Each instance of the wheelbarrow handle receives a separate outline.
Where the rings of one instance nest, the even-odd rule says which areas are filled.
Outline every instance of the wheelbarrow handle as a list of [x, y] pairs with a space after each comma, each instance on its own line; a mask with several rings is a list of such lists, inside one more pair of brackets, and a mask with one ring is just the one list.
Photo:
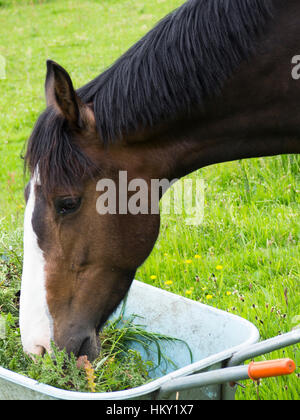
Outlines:
[[157, 399], [168, 399], [172, 393], [199, 387], [227, 383], [234, 383], [238, 381], [250, 379], [257, 380], [261, 378], [265, 378], [277, 376], [288, 375], [294, 372], [296, 368], [294, 361], [290, 359], [278, 359], [280, 360], [275, 360], [257, 363], [253, 362], [249, 365], [221, 369], [192, 375], [180, 378], [174, 379], [161, 386]]
[[232, 367], [237, 366], [248, 360], [253, 358], [259, 356], [293, 345], [300, 343], [300, 329], [296, 329], [291, 332], [262, 341], [251, 345], [235, 353], [231, 358], [227, 364], [227, 367]]
[[294, 361], [290, 359], [279, 359], [275, 360], [272, 360], [260, 362], [251, 362], [248, 366], [248, 374], [249, 378], [255, 381], [263, 378], [267, 378], [280, 376], [293, 374], [292, 373], [296, 370], [296, 366]]

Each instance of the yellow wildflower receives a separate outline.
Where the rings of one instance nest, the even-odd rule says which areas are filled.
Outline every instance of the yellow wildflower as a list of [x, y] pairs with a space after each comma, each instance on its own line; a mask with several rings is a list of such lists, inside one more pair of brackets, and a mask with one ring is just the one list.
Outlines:
[[233, 292], [227, 291], [226, 294], [228, 296], [230, 296], [232, 293]]
[[173, 284], [173, 281], [169, 280], [167, 282], [166, 280], [164, 284], [168, 286]]
[[186, 265], [187, 264], [191, 264], [192, 262], [192, 260], [185, 260]]
[[157, 276], [156, 275], [152, 275], [151, 274], [150, 279], [153, 280], [157, 279]]
[[195, 259], [200, 259], [201, 257], [201, 256], [197, 254], [197, 255], [194, 256]]
[[217, 265], [216, 268], [216, 270], [221, 271], [223, 268], [223, 266], [221, 265]]
[[213, 296], [209, 294], [206, 296], [207, 301], [208, 300], [209, 300], [213, 298]]
[[186, 290], [185, 294], [187, 295], [191, 295], [192, 294], [192, 290]]

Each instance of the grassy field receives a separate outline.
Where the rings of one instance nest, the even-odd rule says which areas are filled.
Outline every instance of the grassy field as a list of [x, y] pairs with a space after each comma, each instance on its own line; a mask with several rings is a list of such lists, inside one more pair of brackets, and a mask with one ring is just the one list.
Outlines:
[[[204, 168], [191, 176], [205, 180], [205, 212], [203, 224], [196, 227], [186, 225], [184, 216], [169, 215], [162, 218], [161, 234], [152, 254], [137, 274], [137, 279], [247, 318], [257, 326], [263, 339], [289, 331], [299, 323], [300, 309], [299, 190], [300, 156], [283, 156], [271, 158], [247, 160]], [[45, 60], [50, 57], [70, 71], [75, 86], [79, 87], [100, 73], [169, 11], [181, 4], [183, 0], [104, 0], [16, 1], [0, 0], [0, 54], [6, 59], [6, 78], [0, 80], [0, 256], [11, 247], [18, 253], [17, 257], [21, 260], [22, 219], [24, 210], [23, 191], [24, 184], [22, 155], [25, 142], [39, 113], [44, 107]], [[238, 399], [300, 399], [299, 370], [289, 378], [263, 380], [259, 387], [249, 381], [237, 394]], [[292, 357], [300, 365], [299, 348], [292, 347], [266, 356], [266, 358]]]

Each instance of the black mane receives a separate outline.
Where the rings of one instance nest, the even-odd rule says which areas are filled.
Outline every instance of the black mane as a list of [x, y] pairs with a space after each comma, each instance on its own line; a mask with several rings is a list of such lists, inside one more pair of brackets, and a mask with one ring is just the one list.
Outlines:
[[273, 0], [189, 0], [163, 20], [130, 49], [105, 72], [77, 91], [84, 102], [93, 102], [97, 125], [100, 135], [105, 143], [113, 142], [140, 129], [151, 127], [164, 121], [188, 114], [202, 105], [207, 97], [219, 91], [225, 82], [233, 73], [242, 61], [248, 58], [255, 49], [256, 42], [272, 14]]
[[[254, 51], [258, 38], [272, 14], [274, 0], [189, 0], [178, 9], [166, 17], [107, 70], [77, 91], [83, 102], [88, 103], [93, 102], [96, 121], [100, 136], [105, 144], [109, 145], [138, 130], [150, 128], [165, 121], [183, 117], [204, 104], [207, 97], [221, 90], [224, 83], [234, 72], [243, 60], [247, 60]], [[95, 169], [90, 161], [71, 140], [66, 121], [50, 107], [39, 117], [29, 141], [25, 158], [26, 163], [32, 174], [38, 164], [42, 187], [48, 192], [58, 185], [68, 188], [76, 184], [86, 175]]]

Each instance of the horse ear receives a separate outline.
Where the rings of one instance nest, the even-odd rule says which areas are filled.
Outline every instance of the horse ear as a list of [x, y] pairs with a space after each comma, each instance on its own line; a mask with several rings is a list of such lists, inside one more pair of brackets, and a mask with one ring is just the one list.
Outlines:
[[53, 61], [51, 60], [47, 60], [47, 72], [45, 86], [45, 90], [47, 106], [52, 106], [56, 107], [71, 124], [75, 126], [79, 124], [79, 112], [80, 100], [75, 92], [71, 78], [65, 69]]

